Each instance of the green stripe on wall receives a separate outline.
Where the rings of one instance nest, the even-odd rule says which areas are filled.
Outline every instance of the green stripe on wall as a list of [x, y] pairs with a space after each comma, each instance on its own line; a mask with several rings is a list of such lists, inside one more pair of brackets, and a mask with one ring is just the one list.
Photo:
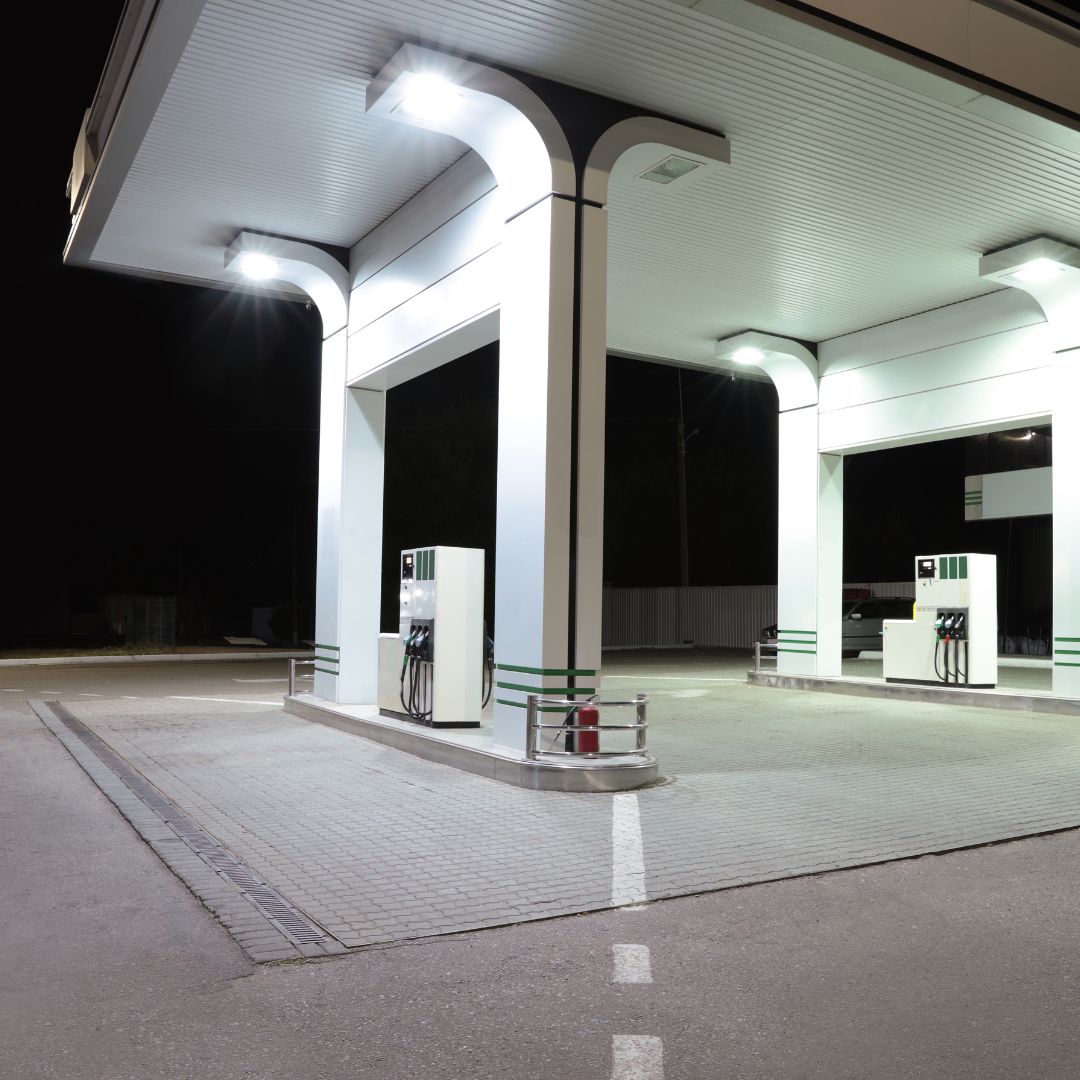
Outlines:
[[1080, 667], [1080, 662], [1067, 662], [1055, 661], [1053, 666], [1058, 667]]
[[777, 649], [777, 652], [788, 653], [798, 653], [810, 655], [816, 655], [816, 649]]
[[806, 635], [816, 637], [816, 631], [785, 629], [779, 629], [777, 634], [791, 634]]
[[320, 644], [316, 643], [314, 647], [316, 650], [321, 649], [329, 651], [341, 652], [340, 648], [336, 646]]
[[1053, 640], [1063, 642], [1080, 642], [1080, 637], [1055, 637]]
[[1055, 655], [1080, 655], [1080, 650], [1074, 649], [1054, 649]]
[[329, 669], [318, 667], [317, 664], [314, 668], [315, 671], [333, 675], [336, 677], [339, 673], [337, 671], [333, 671]]

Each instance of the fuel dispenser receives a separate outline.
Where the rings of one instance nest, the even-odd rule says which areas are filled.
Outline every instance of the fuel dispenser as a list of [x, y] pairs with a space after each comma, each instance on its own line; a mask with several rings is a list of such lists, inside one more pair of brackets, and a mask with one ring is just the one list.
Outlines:
[[971, 553], [915, 557], [915, 602], [912, 620], [884, 620], [883, 625], [883, 673], [886, 681], [992, 689], [997, 683], [997, 629], [996, 556]]
[[399, 637], [403, 647], [397, 696], [405, 717], [432, 727], [479, 727], [481, 710], [491, 689], [493, 644], [487, 636], [483, 620], [484, 550], [437, 546], [402, 550], [400, 563], [401, 577], [399, 617]]

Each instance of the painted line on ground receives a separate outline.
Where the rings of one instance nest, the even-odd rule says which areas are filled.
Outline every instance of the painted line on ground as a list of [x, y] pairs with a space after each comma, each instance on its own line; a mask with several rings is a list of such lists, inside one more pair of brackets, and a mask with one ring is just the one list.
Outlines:
[[616, 907], [644, 904], [647, 900], [643, 846], [637, 794], [633, 793], [622, 793], [613, 795], [612, 830], [613, 864], [611, 906]]
[[4, 692], [23, 693], [27, 692], [25, 690], [18, 688], [0, 688]]
[[194, 701], [220, 703], [233, 704], [248, 704], [264, 706], [272, 705], [279, 706], [282, 704], [280, 699], [262, 700], [240, 699], [196, 696], [170, 695], [170, 700]]
[[634, 680], [639, 682], [654, 681], [674, 681], [717, 682], [745, 683], [745, 678], [699, 676], [667, 676], [645, 675], [614, 675], [604, 674], [602, 678], [605, 682], [609, 680]]
[[274, 678], [232, 678], [231, 681], [238, 683], [250, 684], [263, 683], [288, 683], [288, 677], [276, 677]]
[[660, 1037], [636, 1035], [613, 1035], [613, 1057], [612, 1080], [663, 1080], [663, 1045]]
[[613, 983], [634, 984], [652, 983], [651, 958], [648, 946], [637, 944], [613, 944]]

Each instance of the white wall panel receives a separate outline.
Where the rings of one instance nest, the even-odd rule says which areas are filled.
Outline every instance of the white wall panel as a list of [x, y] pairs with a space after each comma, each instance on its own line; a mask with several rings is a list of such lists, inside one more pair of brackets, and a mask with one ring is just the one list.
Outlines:
[[351, 248], [350, 269], [354, 288], [398, 258], [410, 248], [439, 229], [456, 215], [496, 188], [494, 178], [482, 160], [472, 152], [468, 152], [419, 192], [401, 208], [373, 229]]
[[351, 293], [349, 334], [353, 335], [377, 319], [421, 293], [499, 244], [503, 225], [498, 213], [496, 192], [490, 192], [451, 218], [443, 225], [408, 248], [399, 256], [358, 285]]
[[1052, 359], [1047, 324], [1040, 324], [926, 350], [827, 376], [821, 380], [819, 399], [822, 412], [845, 409], [888, 398], [905, 397], [962, 383], [992, 380], [1002, 376], [1051, 366]]
[[822, 342], [818, 349], [819, 369], [822, 376], [831, 376], [846, 370], [880, 363], [885, 361], [1045, 322], [1043, 311], [1030, 295], [1018, 289], [1006, 288], [988, 295], [933, 310]]
[[1045, 423], [1050, 416], [1053, 390], [1050, 367], [1044, 367], [978, 382], [946, 387], [908, 396], [882, 400], [821, 414], [819, 438], [821, 452], [840, 452], [853, 449], [870, 450], [1005, 429], [1027, 423]]
[[[496, 247], [449, 274], [366, 326], [349, 338], [348, 382], [355, 385], [379, 372], [386, 385], [393, 385], [402, 380], [386, 370], [387, 365], [413, 351], [442, 340], [449, 331], [465, 327], [498, 309], [501, 294], [499, 269], [501, 265], [500, 249]], [[421, 369], [426, 370], [455, 357], [444, 352], [430, 357], [430, 365]], [[415, 369], [410, 377], [421, 372]]]

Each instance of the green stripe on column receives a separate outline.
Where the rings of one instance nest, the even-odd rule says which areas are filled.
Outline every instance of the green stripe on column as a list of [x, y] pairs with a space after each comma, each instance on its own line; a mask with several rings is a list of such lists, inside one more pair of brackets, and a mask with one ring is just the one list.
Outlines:
[[496, 663], [496, 669], [500, 671], [506, 671], [543, 676], [590, 676], [595, 677], [597, 673], [595, 669], [569, 669], [537, 668], [518, 665]]
[[[570, 707], [566, 706], [538, 706], [538, 712], [554, 712], [565, 713], [569, 711]], [[496, 703], [523, 709], [527, 708], [526, 702], [519, 702], [506, 699], [502, 699], [496, 698]]]
[[338, 672], [326, 668], [322, 668], [316, 665], [314, 668], [315, 671], [333, 675], [336, 677], [340, 674]]
[[339, 647], [331, 645], [327, 645], [316, 643], [314, 647], [316, 650], [320, 649], [330, 651], [339, 652], [341, 651]]
[[1053, 640], [1063, 642], [1080, 642], [1080, 637], [1055, 637]]
[[597, 692], [595, 688], [528, 686], [530, 685], [497, 682], [496, 686], [500, 689], [515, 690], [530, 694], [536, 694], [540, 696], [561, 695], [568, 697], [583, 695], [590, 696]]
[[801, 649], [779, 648], [777, 650], [778, 653], [798, 653], [810, 655], [816, 655], [816, 649]]
[[794, 634], [811, 636], [816, 637], [816, 631], [785, 629], [779, 629], [777, 634]]

